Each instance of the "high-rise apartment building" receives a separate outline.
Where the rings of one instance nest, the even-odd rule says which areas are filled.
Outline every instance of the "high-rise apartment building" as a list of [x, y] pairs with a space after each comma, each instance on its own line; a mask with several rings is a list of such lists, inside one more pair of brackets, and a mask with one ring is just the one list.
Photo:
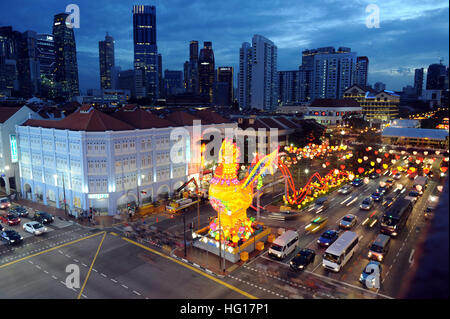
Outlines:
[[427, 73], [427, 77], [426, 88], [428, 90], [444, 90], [445, 88], [445, 81], [447, 70], [445, 66], [445, 65], [441, 64], [433, 64], [429, 65]]
[[99, 41], [99, 52], [100, 74], [100, 89], [109, 89], [113, 88], [112, 71], [115, 65], [114, 48], [114, 39], [107, 33], [104, 41]]
[[212, 103], [213, 101], [213, 91], [215, 79], [215, 70], [214, 53], [212, 47], [212, 42], [206, 41], [204, 42], [204, 46], [200, 51], [198, 62], [199, 82], [199, 94], [205, 96], [209, 96], [209, 102]]
[[414, 87], [416, 95], [416, 96], [420, 97], [422, 95], [423, 87], [424, 73], [424, 69], [422, 68], [418, 68], [420, 69], [415, 69], [414, 82]]
[[252, 49], [250, 43], [244, 42], [239, 50], [239, 63], [238, 86], [238, 99], [239, 107], [243, 109], [247, 109], [251, 108], [250, 101], [251, 103], [251, 94], [252, 61]]
[[58, 95], [64, 98], [69, 99], [74, 96], [79, 95], [79, 90], [78, 69], [76, 51], [76, 45], [74, 31], [66, 17], [70, 16], [66, 13], [61, 13], [54, 16], [53, 33], [55, 52], [55, 58], [56, 60], [54, 72]]
[[356, 68], [355, 73], [354, 84], [355, 84], [363, 88], [367, 87], [368, 71], [369, 61], [368, 57], [364, 56], [358, 56], [356, 62]]
[[133, 30], [134, 52], [134, 68], [142, 70], [144, 74], [144, 78], [143, 78], [147, 96], [152, 99], [157, 99], [159, 95], [160, 79], [158, 67], [159, 65], [157, 48], [156, 27], [156, 7], [147, 5], [133, 5]]
[[278, 71], [278, 103], [281, 105], [287, 105], [300, 102], [299, 99], [299, 79], [300, 71], [296, 70], [290, 71]]

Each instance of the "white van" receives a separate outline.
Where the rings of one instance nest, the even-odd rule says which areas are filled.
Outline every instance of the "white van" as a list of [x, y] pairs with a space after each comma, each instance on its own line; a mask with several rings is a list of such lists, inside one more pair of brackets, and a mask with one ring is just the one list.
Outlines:
[[274, 241], [268, 252], [269, 256], [272, 257], [283, 259], [288, 255], [295, 250], [298, 244], [299, 239], [299, 235], [296, 231], [288, 230], [278, 237]]
[[331, 270], [335, 272], [339, 272], [342, 267], [350, 260], [354, 253], [357, 248], [359, 239], [356, 233], [349, 231], [345, 231], [325, 252], [323, 258], [323, 267], [327, 269]]

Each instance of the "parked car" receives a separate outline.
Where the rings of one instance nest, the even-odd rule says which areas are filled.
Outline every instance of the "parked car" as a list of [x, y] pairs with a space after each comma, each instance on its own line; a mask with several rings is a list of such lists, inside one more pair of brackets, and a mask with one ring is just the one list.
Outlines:
[[305, 227], [305, 231], [308, 232], [315, 233], [321, 229], [325, 227], [328, 221], [328, 217], [318, 217], [313, 220], [306, 226]]
[[8, 198], [7, 197], [3, 197], [1, 198], [0, 199], [0, 209], [6, 209], [10, 207], [11, 205], [11, 204]]
[[357, 178], [352, 181], [352, 185], [355, 187], [359, 187], [359, 186], [363, 185], [363, 180], [358, 178]]
[[302, 249], [290, 262], [290, 267], [295, 270], [299, 270], [298, 269], [302, 270], [308, 266], [309, 264], [314, 263], [315, 256], [315, 252], [313, 250], [309, 249]]
[[368, 197], [364, 199], [360, 206], [360, 209], [365, 210], [369, 210], [373, 207], [374, 203], [373, 199], [370, 197]]
[[12, 226], [20, 224], [21, 219], [16, 215], [11, 213], [7, 213], [9, 214], [4, 214], [0, 215], [0, 221], [9, 226]]
[[[382, 270], [381, 263], [377, 261], [370, 261], [364, 268], [360, 276], [359, 281], [367, 288], [373, 288], [377, 289], [377, 283], [380, 284], [382, 280], [381, 279]], [[368, 282], [368, 279], [371, 274], [372, 276], [372, 280]], [[377, 276], [378, 278], [375, 277]]]
[[0, 236], [1, 240], [5, 241], [9, 244], [16, 244], [22, 242], [23, 238], [20, 234], [13, 230], [5, 230], [0, 233]]
[[350, 185], [346, 185], [342, 187], [338, 190], [339, 195], [340, 194], [345, 195], [351, 192], [352, 191], [352, 187], [351, 189]]
[[322, 247], [331, 245], [338, 237], [338, 232], [334, 230], [328, 230], [324, 232], [317, 241], [317, 244]]
[[356, 216], [351, 214], [347, 214], [340, 220], [339, 224], [339, 228], [345, 229], [346, 230], [350, 229], [354, 226], [356, 225], [357, 220]]
[[53, 222], [54, 221], [54, 217], [50, 214], [46, 212], [40, 211], [39, 211], [34, 214], [33, 220], [37, 221], [43, 224], [48, 224]]
[[25, 207], [19, 206], [15, 206], [11, 208], [10, 208], [9, 212], [14, 214], [20, 217], [28, 217], [29, 213], [27, 209]]
[[23, 226], [24, 231], [31, 233], [34, 235], [41, 235], [46, 232], [47, 232], [47, 228], [42, 224], [36, 221], [32, 221], [32, 222], [25, 223]]

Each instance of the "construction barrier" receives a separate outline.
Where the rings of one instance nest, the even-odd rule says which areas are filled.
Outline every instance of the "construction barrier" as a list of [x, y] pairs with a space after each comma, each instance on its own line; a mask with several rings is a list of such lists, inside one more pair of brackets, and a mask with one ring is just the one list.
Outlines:
[[245, 262], [246, 261], [248, 260], [249, 256], [248, 252], [244, 251], [240, 253], [240, 259]]
[[274, 243], [273, 242], [275, 239], [275, 235], [274, 234], [270, 234], [268, 237], [267, 241], [270, 243]]
[[264, 242], [260, 242], [256, 243], [256, 250], [260, 251], [264, 250]]

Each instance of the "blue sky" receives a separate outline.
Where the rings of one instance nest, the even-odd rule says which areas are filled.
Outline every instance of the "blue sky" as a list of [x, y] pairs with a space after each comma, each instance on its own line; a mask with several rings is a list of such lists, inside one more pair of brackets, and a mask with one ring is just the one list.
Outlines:
[[[209, 0], [158, 0], [154, 1], [70, 0], [1, 0], [0, 5], [0, 26], [11, 25], [18, 31], [33, 30], [39, 33], [51, 33], [53, 15], [65, 11], [66, 6], [72, 2], [80, 7], [80, 28], [75, 30], [78, 55], [80, 86], [82, 90], [99, 87], [98, 41], [103, 40], [107, 31], [115, 38], [116, 64], [124, 69], [132, 68], [133, 62], [132, 27], [132, 4], [148, 4], [157, 6], [157, 27], [158, 49], [163, 57], [163, 69], [182, 70], [184, 61], [188, 59], [189, 40], [212, 41], [215, 54], [216, 66], [232, 66], [238, 68], [238, 51], [243, 41], [251, 42], [252, 34], [260, 34], [272, 40], [278, 47], [278, 70], [296, 70], [301, 62], [301, 50], [327, 46], [346, 46], [361, 55], [369, 56], [369, 83], [380, 81], [386, 83], [389, 90], [401, 90], [404, 85], [413, 84], [414, 68], [425, 67], [432, 63], [437, 63], [441, 57], [447, 66], [449, 59], [449, 2], [439, 0], [359, 0], [349, 1], [327, 0], [246, 0], [229, 0], [225, 1]], [[365, 22], [368, 15], [365, 10], [368, 4], [377, 4], [380, 9], [380, 28], [367, 28]]]

